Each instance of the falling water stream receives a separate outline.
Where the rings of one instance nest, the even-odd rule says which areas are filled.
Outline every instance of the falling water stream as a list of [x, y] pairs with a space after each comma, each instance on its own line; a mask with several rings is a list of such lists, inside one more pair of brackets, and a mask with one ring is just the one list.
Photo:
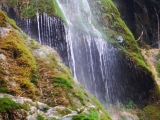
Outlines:
[[118, 68], [113, 67], [115, 66], [117, 67], [117, 60], [116, 53], [117, 49], [113, 46], [107, 43], [107, 41], [102, 39], [102, 35], [101, 33], [96, 27], [93, 23], [94, 17], [92, 14], [91, 9], [87, 0], [66, 0], [68, 1], [61, 0], [57, 0], [57, 1], [65, 16], [68, 22], [68, 27], [66, 27], [66, 37], [68, 52], [71, 54], [68, 54], [69, 66], [75, 79], [76, 80], [80, 82], [86, 89], [96, 96], [99, 100], [105, 101], [110, 101], [111, 92], [112, 88], [108, 86], [110, 86], [109, 80], [110, 78], [110, 81], [115, 78], [113, 74], [111, 76], [112, 71]]
[[12, 8], [9, 9], [3, 8], [8, 14], [12, 18], [16, 21], [17, 25], [25, 31], [29, 35], [43, 45], [48, 45], [52, 47], [57, 50], [61, 57], [64, 63], [70, 68], [75, 80], [79, 81], [85, 88], [103, 103], [109, 102], [114, 103], [123, 102], [128, 99], [133, 101], [138, 104], [141, 104], [141, 101], [149, 97], [150, 93], [149, 91], [153, 88], [153, 84], [152, 79], [146, 73], [141, 70], [136, 68], [134, 63], [131, 58], [126, 57], [123, 53], [118, 47], [108, 43], [106, 39], [103, 39], [101, 32], [98, 28], [100, 28], [97, 23], [92, 12], [93, 11], [89, 4], [88, 0], [56, 0], [63, 13], [67, 23], [63, 23], [60, 18], [50, 16], [45, 13], [40, 14], [37, 9], [37, 12], [35, 18], [33, 18], [22, 20], [17, 15]]

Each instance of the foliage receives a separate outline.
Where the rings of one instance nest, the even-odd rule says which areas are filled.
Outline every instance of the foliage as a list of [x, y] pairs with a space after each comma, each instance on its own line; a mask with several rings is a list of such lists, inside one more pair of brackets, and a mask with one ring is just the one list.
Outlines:
[[14, 28], [18, 30], [20, 30], [20, 28], [16, 25], [15, 21], [9, 18], [8, 18], [6, 13], [0, 10], [0, 27], [7, 27], [7, 23], [8, 23]]
[[0, 69], [0, 73], [4, 72], [2, 71], [4, 70]]
[[63, 116], [64, 116], [71, 113], [71, 110], [67, 109], [62, 109], [64, 110], [58, 109], [55, 110], [59, 113], [57, 114], [59, 114]]
[[30, 0], [26, 2], [27, 1], [19, 0], [21, 1], [15, 0], [8, 0], [5, 2], [2, 3], [5, 4], [5, 5], [13, 8], [17, 10], [19, 10], [17, 11], [21, 13], [20, 14], [21, 18], [31, 18], [35, 17], [37, 12], [40, 14], [45, 13], [49, 14], [47, 15], [52, 15], [56, 16], [60, 18], [64, 21], [65, 21], [65, 19], [63, 13], [59, 7], [59, 6], [56, 0]]
[[4, 81], [1, 77], [0, 79], [0, 83], [3, 83]]
[[33, 74], [32, 77], [32, 78], [31, 82], [35, 84], [39, 82], [38, 81], [39, 76], [37, 74]]
[[37, 120], [45, 120], [45, 119], [42, 115], [38, 114], [37, 116]]
[[[26, 91], [28, 91], [30, 97], [35, 95], [35, 90], [34, 86], [31, 82], [32, 78], [34, 79], [35, 78], [34, 73], [35, 75], [37, 71], [37, 67], [36, 62], [31, 52], [27, 47], [23, 39], [19, 34], [18, 32], [13, 29], [10, 28], [10, 30], [5, 36], [1, 36], [0, 39], [0, 48], [2, 52], [6, 53], [8, 59], [7, 61], [12, 63], [9, 67], [8, 69], [10, 72], [12, 76], [16, 76], [16, 82], [20, 85], [21, 89], [27, 88], [26, 89]], [[0, 14], [4, 16], [5, 16], [6, 20], [8, 21], [5, 21], [11, 24], [10, 21], [14, 21], [10, 19], [9, 19], [4, 12], [0, 11]], [[4, 90], [4, 88], [0, 90], [7, 93], [7, 91], [6, 87]], [[16, 25], [17, 24], [12, 24], [15, 29]], [[15, 90], [11, 89], [14, 91], [19, 92]], [[13, 62], [14, 61], [16, 62]]]
[[54, 81], [53, 86], [56, 87], [67, 87], [72, 88], [72, 84], [71, 83], [66, 76], [58, 76], [54, 78]]
[[143, 110], [139, 110], [138, 113], [137, 113], [140, 120], [159, 120], [160, 118], [160, 109], [155, 106], [149, 105], [150, 106], [146, 106]]
[[[121, 49], [123, 53], [122, 54], [126, 56], [126, 59], [131, 59], [135, 65], [136, 68], [141, 71], [148, 74], [153, 80], [154, 78], [154, 77], [151, 70], [147, 65], [142, 55], [141, 54], [138, 44], [137, 44], [133, 35], [126, 25], [122, 20], [120, 16], [120, 14], [118, 10], [115, 6], [111, 0], [97, 0], [96, 3], [97, 4], [90, 3], [97, 9], [95, 10], [96, 14], [98, 23], [100, 23], [100, 24], [103, 29], [104, 35], [108, 35], [103, 37], [105, 38], [110, 42], [117, 45]], [[124, 42], [123, 44], [119, 44], [117, 41], [117, 38], [119, 35], [123, 37], [124, 38]], [[106, 37], [109, 36], [108, 38]], [[156, 83], [155, 86], [156, 88]]]
[[160, 77], [160, 63], [159, 62], [155, 62], [154, 65], [158, 74], [159, 79]]
[[8, 93], [8, 88], [6, 87], [1, 87], [0, 89], [0, 93]]
[[22, 105], [17, 103], [13, 101], [9, 98], [0, 98], [0, 113], [2, 113], [10, 111], [14, 111], [18, 109], [21, 109], [22, 107]]
[[28, 45], [32, 50], [37, 49], [39, 49], [41, 46], [39, 43], [34, 40], [30, 40], [30, 41]]
[[76, 115], [72, 117], [72, 120], [106, 120], [98, 113], [100, 112], [95, 109], [90, 109], [89, 112], [89, 114], [84, 114], [84, 113]]
[[6, 27], [7, 25], [7, 23], [6, 20], [7, 22], [6, 18], [2, 12], [0, 12], [0, 27]]
[[127, 101], [123, 104], [121, 102], [120, 106], [127, 109], [135, 109], [136, 107], [136, 106], [133, 101], [129, 100]]

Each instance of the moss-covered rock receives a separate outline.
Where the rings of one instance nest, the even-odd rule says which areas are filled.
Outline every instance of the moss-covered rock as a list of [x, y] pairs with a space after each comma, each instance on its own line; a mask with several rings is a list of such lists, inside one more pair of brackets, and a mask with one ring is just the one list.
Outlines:
[[[36, 62], [30, 50], [28, 49], [24, 40], [19, 34], [20, 33], [13, 28], [18, 28], [14, 22], [14, 26], [10, 21], [14, 21], [7, 17], [6, 14], [1, 11], [0, 12], [1, 16], [2, 16], [6, 19], [5, 24], [8, 25], [4, 27], [4, 26], [0, 28], [1, 33], [0, 42], [0, 48], [1, 56], [2, 54], [5, 58], [6, 59], [1, 59], [1, 64], [0, 64], [3, 71], [0, 76], [4, 81], [1, 85], [1, 87], [6, 86], [8, 87], [8, 92], [15, 95], [19, 95], [24, 92], [23, 90], [25, 89], [25, 93], [24, 94], [28, 96], [33, 97], [35, 96], [35, 91], [36, 91], [33, 84], [31, 82], [33, 75], [37, 71], [37, 67]], [[3, 91], [3, 93], [5, 89], [6, 92], [6, 88], [0, 91]], [[12, 86], [13, 83], [16, 86]]]
[[143, 110], [139, 110], [137, 114], [138, 114], [140, 120], [159, 120], [160, 118], [160, 108], [157, 107], [152, 105], [148, 105], [150, 106], [146, 106]]
[[32, 18], [36, 17], [37, 11], [39, 14], [46, 13], [49, 15], [55, 16], [61, 18], [64, 22], [65, 20], [64, 16], [61, 10], [58, 5], [58, 4], [56, 0], [25, 0], [27, 1], [23, 0], [10, 0], [2, 1], [4, 0], [0, 1], [0, 5], [1, 4], [5, 7], [9, 7], [14, 9], [16, 12], [16, 14], [20, 16], [20, 18], [24, 19], [28, 18]]
[[[124, 22], [121, 18], [118, 10], [115, 6], [113, 2], [110, 0], [98, 0], [95, 2], [90, 2], [90, 3], [94, 9], [94, 14], [98, 17], [96, 18], [102, 28], [103, 34], [104, 32], [104, 37], [109, 40], [109, 42], [115, 44], [121, 48], [123, 53], [121, 53], [127, 57], [125, 58], [131, 59], [135, 65], [136, 69], [148, 75], [153, 81], [155, 87], [154, 87], [157, 93], [159, 93], [159, 91], [157, 88], [157, 86], [154, 80], [154, 75], [153, 75], [151, 70], [147, 65], [142, 55], [138, 45], [133, 35]], [[121, 45], [117, 40], [118, 36], [122, 36], [124, 40], [124, 41]]]
[[[74, 109], [74, 115], [79, 114], [86, 111], [89, 112], [90, 108], [94, 108], [96, 112], [97, 116], [103, 116], [104, 120], [109, 120], [110, 118], [104, 110], [100, 104], [93, 96], [86, 92], [82, 86], [78, 83], [74, 81], [70, 71], [66, 66], [64, 66], [57, 52], [53, 49], [47, 46], [42, 46], [29, 37], [24, 34], [20, 29], [15, 29], [15, 27], [10, 24], [9, 19], [1, 10], [0, 13], [5, 19], [6, 26], [0, 27], [0, 34], [1, 32], [0, 41], [0, 81], [1, 93], [6, 93], [16, 96], [22, 96], [27, 98], [31, 98], [34, 100], [38, 100], [48, 105], [48, 107], [41, 108], [41, 104], [38, 104], [39, 109], [46, 112], [50, 107], [57, 107], [61, 110], [56, 110], [57, 112], [59, 111], [58, 116], [63, 117], [68, 115], [73, 116], [71, 112], [66, 112], [68, 108], [71, 111], [71, 109]], [[32, 112], [33, 117], [37, 117], [38, 120], [43, 118], [39, 116], [44, 116], [44, 115], [34, 115]], [[7, 96], [10, 98], [15, 100], [13, 96]], [[1, 96], [3, 99], [4, 95], [2, 94]], [[20, 97], [19, 100], [23, 101]], [[25, 104], [30, 105], [28, 102]], [[35, 106], [36, 105], [29, 100]], [[87, 113], [86, 116], [90, 116]], [[46, 119], [47, 116], [45, 115]]]
[[0, 113], [5, 113], [10, 111], [11, 112], [16, 110], [17, 109], [23, 108], [22, 107], [22, 105], [17, 103], [13, 101], [9, 98], [0, 98], [0, 107], [1, 105], [0, 109]]

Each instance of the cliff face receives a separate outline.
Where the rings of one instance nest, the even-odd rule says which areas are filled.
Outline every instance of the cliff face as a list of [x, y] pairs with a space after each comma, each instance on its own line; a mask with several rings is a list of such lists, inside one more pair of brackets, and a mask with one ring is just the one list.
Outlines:
[[[98, 16], [95, 18], [101, 26], [105, 37], [107, 36], [110, 42], [114, 44], [116, 47], [121, 49], [117, 54], [117, 56], [111, 59], [115, 61], [118, 60], [117, 64], [120, 66], [118, 70], [115, 64], [114, 71], [112, 68], [112, 74], [109, 74], [105, 80], [109, 79], [110, 84], [109, 87], [111, 99], [112, 102], [116, 102], [119, 97], [123, 103], [127, 98], [132, 100], [138, 104], [145, 99], [150, 100], [153, 92], [150, 91], [157, 88], [154, 78], [150, 69], [149, 69], [144, 61], [134, 37], [125, 24], [121, 19], [119, 12], [112, 2], [111, 0], [104, 0], [92, 2], [91, 0], [88, 0], [93, 8], [94, 14]], [[57, 5], [56, 1], [45, 2], [44, 0], [40, 0], [39, 4], [35, 3], [35, 0], [27, 1], [29, 2], [23, 1], [18, 2], [9, 0], [5, 1], [0, 1], [2, 5], [2, 9], [6, 11], [9, 17], [13, 18], [16, 22], [18, 26], [22, 28], [27, 34], [31, 36], [35, 39], [40, 43], [44, 45], [48, 45], [55, 48], [58, 52], [66, 65], [68, 65], [68, 57], [69, 55], [66, 42], [66, 37], [65, 24], [61, 21], [65, 21], [64, 17], [60, 9]], [[96, 79], [100, 81], [98, 81], [98, 88], [100, 88], [100, 95], [105, 99], [106, 87], [103, 80], [102, 82], [102, 76], [99, 77], [101, 69], [101, 64], [99, 60], [100, 53], [98, 53], [97, 48], [93, 49], [94, 53], [95, 57], [96, 68], [95, 73]], [[40, 68], [44, 68], [44, 70], [51, 71], [50, 69], [55, 67], [50, 65], [51, 68], [42, 65], [48, 64], [46, 62], [42, 62], [38, 58], [39, 66]], [[57, 79], [61, 79], [51, 75], [48, 72], [46, 76], [41, 76], [43, 74], [39, 74], [41, 79], [49, 79], [53, 77]], [[123, 36], [124, 40], [124, 44], [119, 44], [117, 41], [117, 36]], [[85, 51], [85, 49], [91, 49], [89, 48], [85, 48], [86, 41], [85, 40], [80, 48]], [[32, 39], [29, 43], [33, 48], [37, 46]], [[82, 30], [77, 38], [78, 40], [82, 38], [78, 37], [85, 35]], [[92, 89], [94, 89], [93, 80], [91, 82], [87, 80], [88, 84], [92, 82], [92, 86], [88, 86]], [[35, 73], [32, 77], [37, 79], [37, 74]], [[66, 103], [66, 100], [61, 102], [67, 105], [71, 103]], [[37, 71], [41, 72], [41, 69], [37, 69]], [[62, 76], [62, 80], [67, 77]], [[78, 30], [80, 27], [77, 23]], [[114, 74], [115, 78], [111, 76]], [[79, 70], [79, 68], [84, 66], [80, 66], [77, 71]], [[37, 9], [34, 9], [36, 5]], [[110, 71], [107, 68], [106, 71]], [[53, 73], [58, 71], [52, 71]], [[124, 70], [126, 74], [124, 76]], [[41, 83], [40, 86], [44, 86]], [[63, 97], [63, 94], [59, 95]], [[50, 92], [46, 90], [47, 93]], [[91, 68], [86, 70], [93, 69]], [[86, 52], [90, 50], [86, 50]], [[79, 63], [83, 61], [81, 60]], [[82, 56], [85, 57], [86, 55]], [[48, 96], [48, 94], [45, 95]]]
[[[69, 70], [61, 61], [57, 52], [51, 48], [46, 46], [42, 46], [38, 43], [22, 32], [17, 26], [13, 20], [8, 18], [4, 12], [0, 11], [0, 94], [0, 102], [1, 106], [0, 111], [0, 119], [8, 120], [9, 119], [17, 120], [18, 119], [36, 119], [40, 118], [57, 119], [64, 117], [64, 118], [75, 119], [79, 117], [82, 118], [90, 118], [93, 111], [98, 116], [94, 119], [98, 119], [100, 115], [102, 119], [110, 119], [95, 98], [86, 92], [80, 84], [74, 81]], [[40, 101], [38, 102], [32, 102], [34, 101]]]
[[[2, 64], [0, 64], [0, 84], [3, 89], [0, 89], [2, 98], [11, 98], [13, 101], [8, 100], [15, 105], [13, 108], [19, 109], [24, 106], [18, 105], [30, 101], [29, 108], [32, 114], [25, 111], [24, 117], [41, 117], [37, 115], [39, 114], [48, 118], [48, 113], [51, 109], [59, 115], [53, 117], [57, 118], [66, 117], [64, 118], [75, 116], [75, 119], [82, 118], [90, 119], [95, 113], [97, 120], [99, 115], [103, 116], [98, 119], [110, 119], [105, 113], [102, 108], [91, 95], [86, 92], [79, 84], [74, 81], [69, 70], [63, 63], [68, 64], [68, 56], [72, 53], [69, 53], [67, 48], [65, 27], [66, 27], [64, 16], [56, 2], [52, 0], [50, 1], [39, 0], [40, 3], [36, 3], [35, 0], [25, 1], [21, 0], [17, 2], [16, 0], [1, 0], [2, 9], [6, 11], [6, 15], [2, 11], [0, 18], [1, 32], [0, 41], [0, 59]], [[86, 33], [80, 28], [79, 24], [76, 25], [77, 29], [81, 30], [74, 35], [78, 35], [74, 41], [78, 40], [80, 44], [79, 50], [82, 50], [83, 57], [87, 58], [77, 62], [78, 70], [82, 72], [80, 68], [83, 67], [86, 71], [93, 71], [94, 75], [84, 74], [88, 77], [96, 76], [97, 85], [94, 80], [86, 82], [84, 78], [79, 74], [84, 81], [91, 89], [94, 89], [94, 84], [100, 92], [99, 96], [106, 98], [105, 96], [108, 91], [106, 91], [106, 82], [109, 78], [110, 83], [108, 88], [111, 102], [116, 102], [119, 100], [124, 103], [129, 99], [140, 105], [144, 106], [146, 104], [151, 100], [156, 99], [159, 94], [158, 88], [154, 80], [154, 77], [151, 70], [146, 64], [133, 35], [120, 17], [119, 12], [112, 2], [111, 0], [106, 0], [94, 1], [88, 0], [93, 9], [93, 13], [97, 16], [94, 18], [101, 26], [104, 36], [111, 44], [108, 45], [110, 51], [104, 49], [99, 52], [100, 49], [96, 48], [97, 40], [91, 43], [86, 40], [87, 38], [83, 40], [81, 36], [85, 37]], [[6, 119], [12, 109], [5, 108], [5, 110], [1, 112], [1, 118]], [[86, 69], [86, 62], [90, 58], [94, 57], [91, 65], [95, 64], [95, 68]], [[108, 63], [107, 59], [108, 51], [112, 54], [116, 53], [115, 56], [109, 56], [111, 61], [113, 61], [117, 64], [113, 64]], [[32, 107], [37, 110], [45, 111], [47, 108], [47, 114], [39, 112], [34, 114], [31, 108]], [[149, 19], [144, 14], [146, 20], [141, 22], [147, 27], [144, 29], [148, 30], [149, 23], [145, 22]], [[117, 40], [118, 36], [122, 36], [124, 40], [123, 44], [119, 44]], [[101, 75], [104, 71], [107, 72], [105, 81]], [[31, 100], [37, 100], [41, 102], [38, 106]], [[31, 38], [25, 34], [17, 26], [18, 24]], [[17, 25], [10, 19], [6, 16], [13, 18], [16, 21]], [[24, 97], [25, 100], [20, 103], [21, 99], [20, 96]], [[41, 46], [39, 43], [50, 46], [51, 47]], [[141, 6], [143, 4], [136, 1], [137, 4]], [[33, 38], [37, 40], [40, 43], [34, 42]], [[19, 96], [17, 101], [15, 100], [15, 96]], [[77, 55], [79, 56], [81, 52], [77, 51]], [[106, 54], [101, 55], [104, 50]], [[64, 60], [62, 64], [60, 57]], [[13, 95], [13, 96], [3, 94], [5, 93]], [[55, 47], [56, 51], [50, 48]], [[106, 67], [110, 66], [111, 71]], [[95, 52], [91, 54], [91, 49]], [[102, 65], [105, 69], [100, 69]], [[81, 66], [79, 64], [81, 63], [85, 63]], [[27, 101], [25, 98], [31, 98]], [[128, 0], [128, 4], [132, 4]], [[4, 117], [2, 113], [6, 113]], [[44, 103], [41, 108], [41, 103]], [[142, 10], [146, 12], [145, 8]], [[79, 57], [76, 58], [78, 61]]]
[[159, 26], [158, 25], [160, 13], [159, 11], [160, 7], [160, 2], [157, 0], [114, 0], [114, 2], [121, 14], [122, 19], [123, 19], [132, 32], [135, 38], [138, 39], [138, 38], [141, 34], [142, 30], [143, 31], [143, 35], [142, 38], [138, 43], [143, 46], [142, 43], [144, 43], [149, 45], [152, 47], [158, 47], [158, 40], [159, 42], [158, 34], [160, 34], [158, 30], [159, 30]]

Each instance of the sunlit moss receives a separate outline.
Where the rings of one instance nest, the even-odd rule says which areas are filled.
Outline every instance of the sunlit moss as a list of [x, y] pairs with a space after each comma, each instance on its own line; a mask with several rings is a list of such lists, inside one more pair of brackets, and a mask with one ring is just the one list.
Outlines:
[[26, 1], [22, 0], [9, 0], [5, 1], [0, 1], [7, 6], [11, 7], [19, 11], [20, 13], [20, 17], [23, 18], [32, 18], [36, 17], [36, 13], [38, 12], [39, 14], [46, 13], [51, 16], [51, 15], [54, 16], [61, 18], [65, 23], [65, 19], [63, 13], [59, 7], [57, 1], [55, 0], [30, 0]]
[[20, 30], [20, 28], [16, 25], [15, 21], [9, 18], [8, 18], [6, 13], [0, 10], [0, 27], [7, 27], [7, 23], [9, 23], [9, 25], [10, 25], [14, 28], [18, 30]]
[[[124, 53], [134, 61], [137, 68], [140, 67], [144, 69], [144, 70], [150, 74], [152, 74], [152, 73], [149, 67], [145, 63], [138, 46], [133, 35], [126, 25], [122, 20], [120, 16], [120, 14], [118, 10], [115, 6], [111, 0], [100, 0], [100, 2], [98, 1], [94, 4], [95, 8], [99, 10], [100, 11], [95, 13], [97, 14], [99, 19], [97, 19], [101, 25], [105, 34], [105, 35], [109, 36], [108, 40], [112, 42], [110, 43], [115, 43], [122, 49]], [[123, 46], [118, 44], [117, 40], [118, 36], [122, 36], [124, 39], [124, 41]], [[116, 42], [113, 42], [114, 41]]]
[[[36, 62], [32, 54], [27, 47], [24, 41], [16, 31], [12, 30], [10, 30], [5, 36], [1, 37], [0, 38], [0, 49], [7, 52], [8, 54], [7, 59], [8, 57], [8, 61], [14, 61], [11, 65], [10, 63], [9, 69], [13, 71], [11, 71], [11, 76], [12, 74], [17, 77], [16, 78], [15, 80], [19, 83], [20, 87], [24, 89], [25, 87], [26, 91], [26, 94], [28, 94], [27, 96], [31, 97], [35, 96], [35, 90], [34, 86], [31, 82], [31, 80], [33, 76], [37, 71], [37, 67]], [[9, 18], [6, 19], [9, 20]], [[7, 21], [8, 23], [10, 22], [8, 21]]]

